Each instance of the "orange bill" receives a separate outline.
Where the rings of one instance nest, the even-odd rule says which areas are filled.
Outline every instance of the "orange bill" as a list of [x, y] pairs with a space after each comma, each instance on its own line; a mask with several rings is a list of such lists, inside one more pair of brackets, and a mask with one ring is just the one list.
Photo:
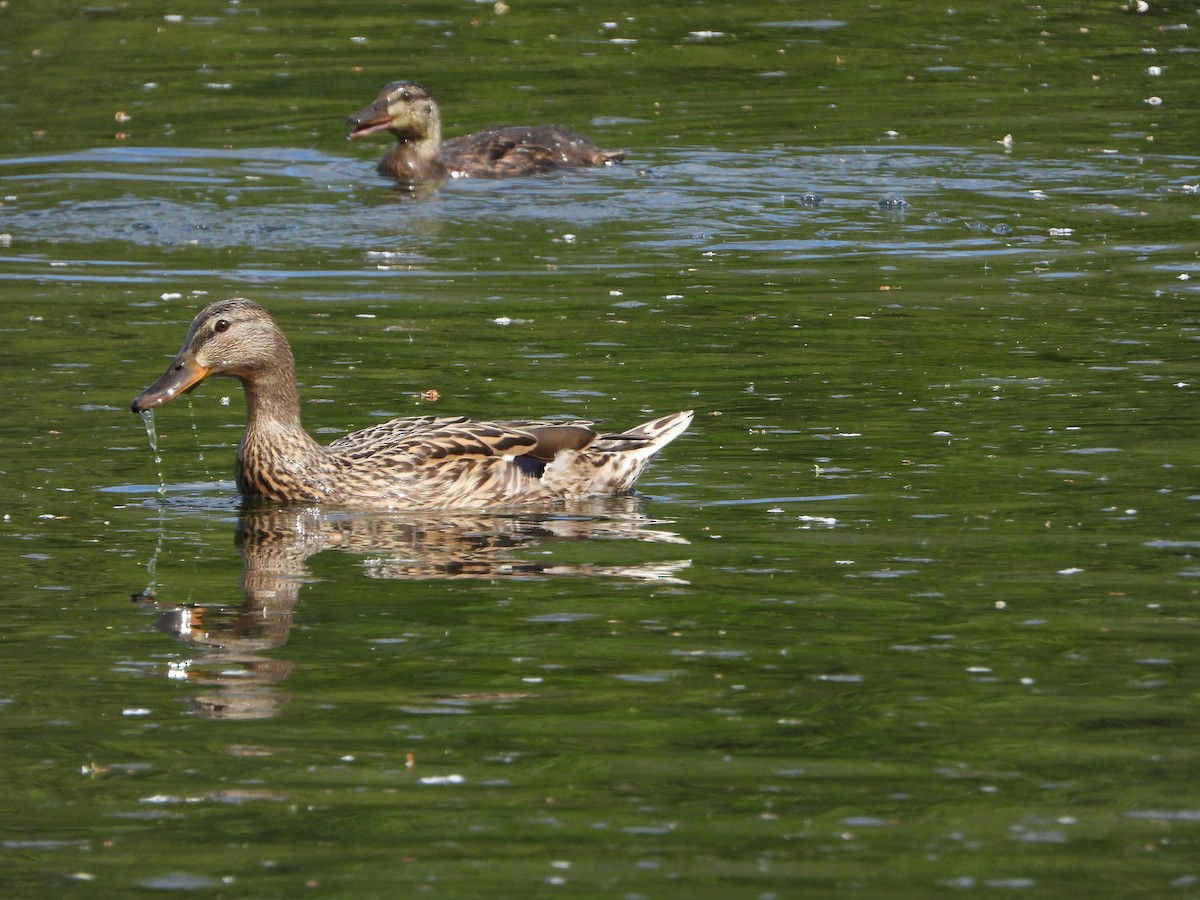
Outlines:
[[167, 403], [196, 386], [210, 374], [210, 369], [200, 364], [191, 353], [184, 351], [174, 361], [162, 376], [135, 398], [131, 406], [133, 412], [142, 412]]

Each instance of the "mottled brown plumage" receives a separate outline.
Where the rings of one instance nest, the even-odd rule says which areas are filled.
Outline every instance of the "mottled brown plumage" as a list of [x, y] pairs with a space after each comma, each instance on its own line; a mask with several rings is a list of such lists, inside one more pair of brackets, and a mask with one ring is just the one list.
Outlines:
[[442, 142], [440, 117], [437, 105], [423, 85], [409, 81], [396, 81], [385, 86], [373, 102], [348, 118], [348, 140], [388, 130], [398, 142], [376, 167], [379, 173], [407, 183], [465, 177], [504, 177], [537, 173], [559, 168], [586, 168], [607, 166], [624, 158], [626, 150], [602, 150], [587, 138], [560, 126], [491, 126], [480, 131]]
[[691, 411], [670, 414], [619, 434], [600, 434], [586, 422], [493, 422], [453, 416], [401, 417], [345, 435], [322, 447], [302, 428], [293, 354], [278, 324], [261, 306], [240, 297], [211, 304], [194, 318], [180, 352], [164, 375], [134, 400], [131, 408], [138, 413], [165, 404], [211, 375], [238, 377], [246, 393], [247, 425], [237, 452], [236, 478], [243, 496], [281, 501], [318, 501], [350, 506], [397, 508], [485, 507], [614, 494], [629, 490], [653, 457], [691, 424]]

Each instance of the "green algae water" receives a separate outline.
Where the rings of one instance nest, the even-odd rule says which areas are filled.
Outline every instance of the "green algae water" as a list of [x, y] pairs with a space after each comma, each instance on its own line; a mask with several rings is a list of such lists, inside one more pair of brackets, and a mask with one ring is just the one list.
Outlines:
[[[10, 5], [1, 10], [0, 64], [9, 85], [0, 140], [0, 377], [4, 395], [0, 700], [0, 891], [7, 897], [120, 897], [166, 891], [221, 897], [926, 897], [940, 893], [1200, 897], [1197, 708], [1198, 532], [1196, 206], [1200, 167], [1188, 105], [1197, 88], [1194, 8], [1085, 3], [995, 11], [995, 4], [673, 4], [352, 4], [136, 3]], [[267, 305], [293, 342], [307, 427], [323, 441], [398, 414], [589, 418], [615, 428], [690, 407], [697, 421], [653, 463], [634, 496], [530, 513], [356, 515], [337, 510], [238, 503], [231, 474], [245, 409], [236, 381], [214, 379], [156, 414], [157, 452], [128, 403], [163, 370], [199, 307], [238, 294]], [[373, 173], [387, 143], [344, 142], [344, 117], [400, 77], [423, 81], [440, 101], [448, 137], [495, 123], [562, 123], [631, 154], [616, 168], [401, 192]]]

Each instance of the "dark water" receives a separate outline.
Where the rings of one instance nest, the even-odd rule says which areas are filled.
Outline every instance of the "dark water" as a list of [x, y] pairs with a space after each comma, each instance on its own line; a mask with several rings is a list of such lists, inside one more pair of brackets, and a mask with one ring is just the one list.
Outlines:
[[[4, 390], [0, 705], [0, 886], [5, 896], [121, 896], [165, 890], [210, 896], [740, 897], [994, 895], [1200, 896], [1196, 612], [1200, 579], [1197, 270], [1194, 7], [1074, 3], [996, 11], [995, 4], [714, 4], [446, 6], [266, 3], [11, 4], [1, 10], [0, 390]], [[619, 427], [692, 406], [698, 421], [656, 461], [637, 496], [524, 515], [386, 515], [237, 505], [230, 472], [243, 414], [236, 383], [214, 381], [157, 414], [159, 465], [128, 402], [162, 371], [199, 306], [238, 293], [268, 305], [295, 345], [309, 428], [325, 438], [393, 416], [420, 412], [591, 417]], [[372, 173], [384, 142], [344, 144], [342, 121], [391, 79], [429, 83], [454, 134], [498, 121], [565, 122], [631, 154], [624, 167], [519, 181], [454, 183], [420, 196], [397, 191]]]

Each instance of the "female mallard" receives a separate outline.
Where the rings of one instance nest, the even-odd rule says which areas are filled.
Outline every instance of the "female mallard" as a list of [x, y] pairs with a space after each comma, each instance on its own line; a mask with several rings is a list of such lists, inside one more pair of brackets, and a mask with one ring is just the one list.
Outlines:
[[209, 376], [224, 375], [240, 379], [246, 396], [247, 422], [237, 453], [236, 486], [244, 496], [281, 501], [324, 501], [351, 506], [405, 508], [481, 507], [615, 494], [629, 489], [654, 456], [688, 427], [694, 414], [687, 410], [652, 420], [625, 433], [599, 434], [585, 422], [495, 422], [448, 416], [401, 417], [345, 435], [323, 447], [302, 428], [294, 359], [289, 344], [276, 322], [261, 306], [240, 297], [212, 303], [193, 319], [181, 350], [166, 372], [132, 402], [132, 410], [140, 413], [171, 401]]
[[502, 177], [537, 173], [558, 168], [579, 168], [607, 166], [622, 159], [626, 151], [602, 151], [589, 139], [559, 126], [491, 126], [481, 131], [442, 142], [440, 117], [437, 105], [423, 86], [412, 81], [398, 81], [385, 85], [374, 102], [348, 117], [348, 140], [387, 130], [396, 137], [397, 144], [377, 166], [378, 173], [407, 183], [463, 177]]

